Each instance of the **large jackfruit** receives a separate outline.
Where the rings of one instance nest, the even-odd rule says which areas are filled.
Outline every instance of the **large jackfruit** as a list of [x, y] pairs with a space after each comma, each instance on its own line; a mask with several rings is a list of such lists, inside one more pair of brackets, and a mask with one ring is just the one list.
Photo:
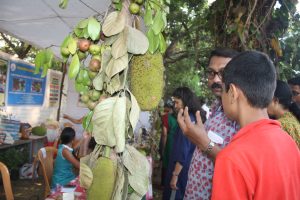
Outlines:
[[93, 174], [93, 179], [92, 183], [87, 192], [87, 199], [92, 200], [110, 200], [113, 194], [117, 170], [117, 159], [110, 156], [110, 149], [109, 147], [105, 147], [105, 155], [99, 158], [96, 162], [95, 166], [92, 170]]
[[136, 98], [141, 110], [148, 111], [155, 109], [158, 105], [162, 97], [163, 90], [164, 84], [164, 74], [163, 58], [160, 53], [153, 54], [147, 53], [146, 54], [137, 56], [133, 56], [130, 67], [130, 81], [131, 91]]

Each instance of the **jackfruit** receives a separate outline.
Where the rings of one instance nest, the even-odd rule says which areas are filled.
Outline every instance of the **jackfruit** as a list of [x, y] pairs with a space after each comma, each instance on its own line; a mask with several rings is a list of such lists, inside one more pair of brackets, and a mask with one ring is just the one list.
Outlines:
[[46, 128], [41, 126], [37, 126], [33, 128], [32, 129], [31, 131], [33, 135], [42, 136], [46, 135], [47, 130], [46, 129]]
[[151, 54], [147, 52], [147, 53], [143, 55], [133, 56], [130, 67], [130, 83], [131, 91], [136, 98], [141, 110], [148, 111], [155, 109], [158, 105], [160, 101], [163, 94], [164, 80], [164, 71], [163, 58], [160, 53]]
[[110, 147], [105, 146], [105, 155], [99, 158], [96, 162], [95, 166], [92, 170], [93, 174], [93, 179], [92, 183], [87, 192], [87, 199], [92, 200], [99, 200], [101, 199], [106, 200], [110, 200], [113, 194], [117, 170], [117, 161], [115, 158], [111, 158], [110, 155]]

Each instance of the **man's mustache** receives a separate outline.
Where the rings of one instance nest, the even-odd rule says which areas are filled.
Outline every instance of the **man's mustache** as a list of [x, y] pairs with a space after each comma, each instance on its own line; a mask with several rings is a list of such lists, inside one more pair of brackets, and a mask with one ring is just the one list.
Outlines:
[[213, 89], [222, 89], [222, 85], [217, 83], [213, 83], [211, 87]]

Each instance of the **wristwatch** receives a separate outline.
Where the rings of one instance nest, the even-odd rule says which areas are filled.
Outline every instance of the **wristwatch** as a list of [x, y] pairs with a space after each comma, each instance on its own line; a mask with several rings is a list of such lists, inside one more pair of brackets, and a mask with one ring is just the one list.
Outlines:
[[210, 141], [205, 151], [203, 152], [206, 154], [210, 153], [213, 148], [215, 145], [215, 143], [214, 142], [210, 140]]

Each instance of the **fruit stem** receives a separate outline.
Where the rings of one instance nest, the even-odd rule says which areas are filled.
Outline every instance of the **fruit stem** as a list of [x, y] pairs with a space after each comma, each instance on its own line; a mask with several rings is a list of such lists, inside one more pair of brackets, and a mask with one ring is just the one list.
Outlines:
[[109, 158], [110, 156], [110, 152], [111, 150], [109, 146], [105, 146], [104, 151], [104, 152], [103, 156]]

